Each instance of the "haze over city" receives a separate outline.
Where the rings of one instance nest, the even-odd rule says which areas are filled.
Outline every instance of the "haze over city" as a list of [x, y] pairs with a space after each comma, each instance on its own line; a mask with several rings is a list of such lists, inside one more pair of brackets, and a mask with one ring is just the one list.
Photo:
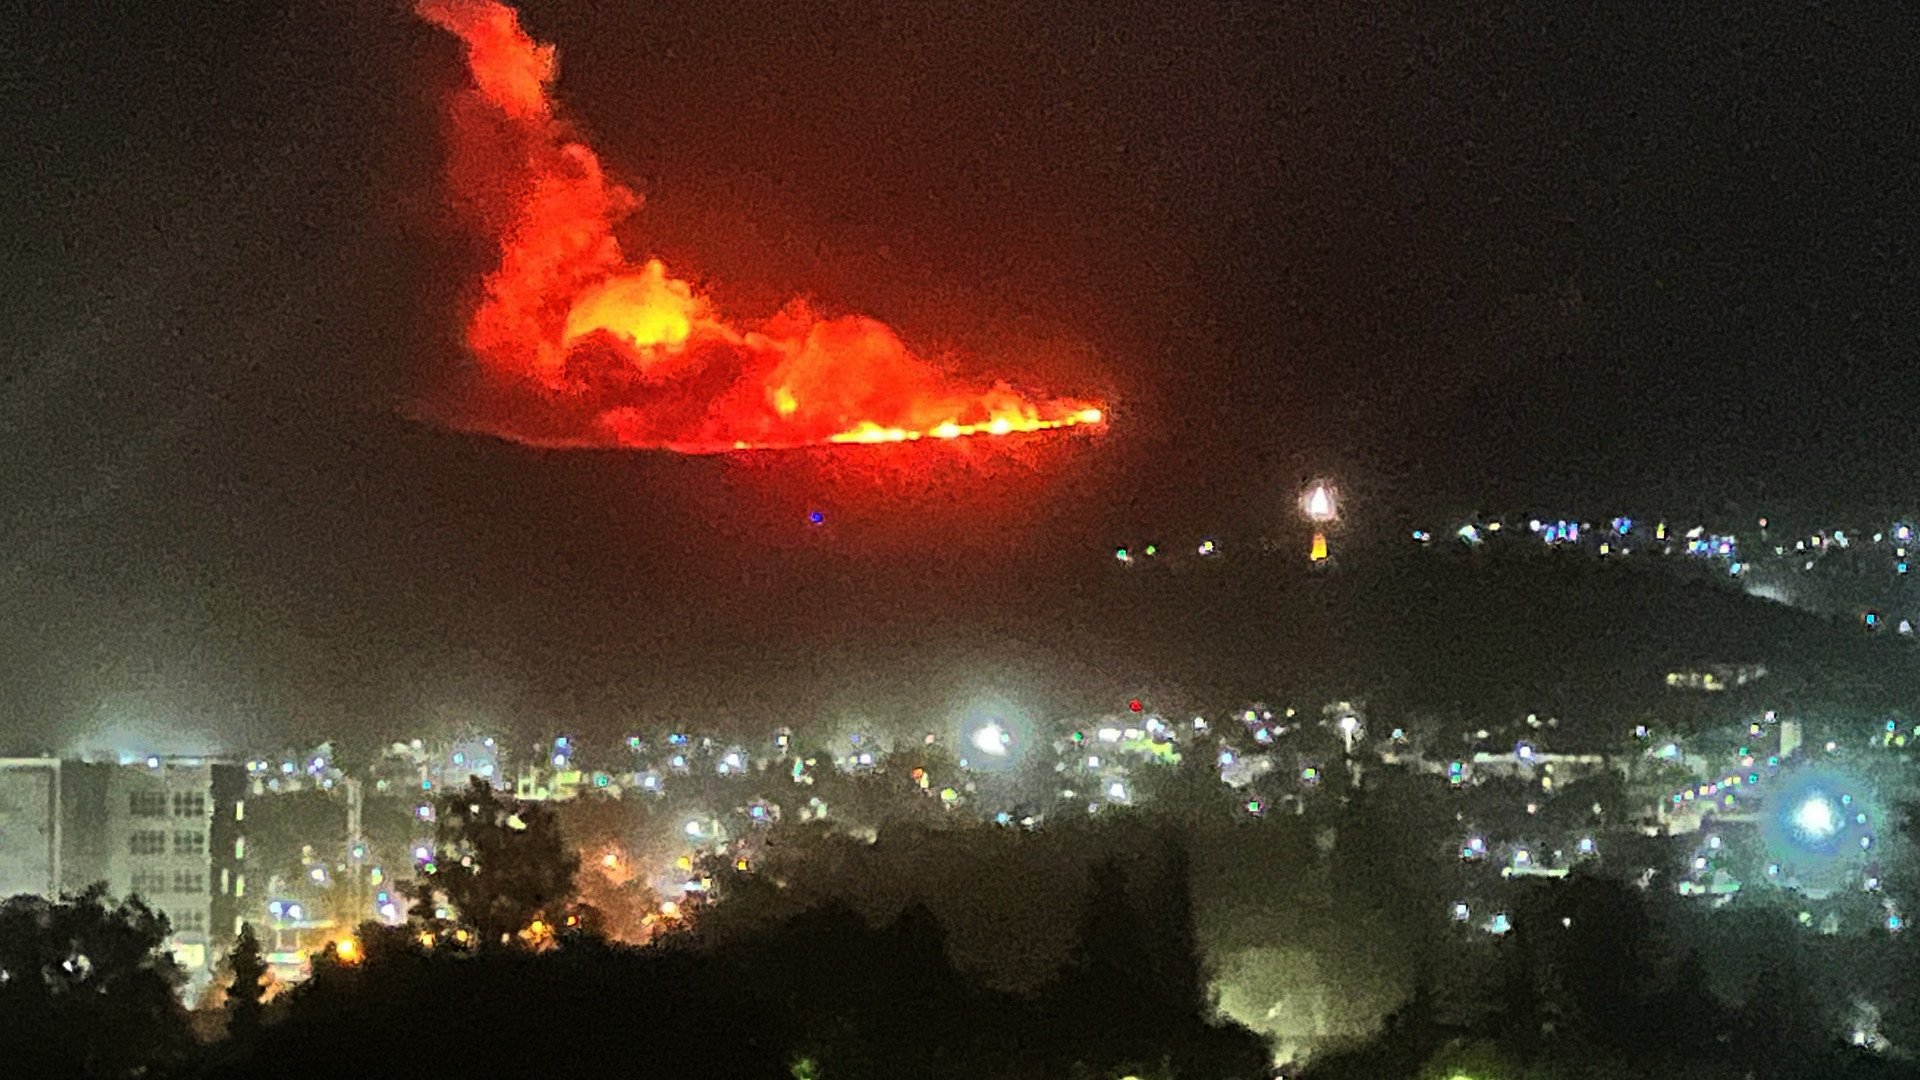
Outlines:
[[[309, 1036], [403, 1015], [448, 1028], [447, 986], [497, 1008], [519, 977], [556, 1002], [596, 985], [607, 1010], [689, 1008], [644, 996], [671, 970], [728, 1025], [774, 1016], [712, 1075], [1429, 1076], [1485, 1080], [1590, 1055], [1607, 1076], [1711, 1065], [1733, 1075], [1907, 1075], [1920, 1026], [1903, 976], [1920, 604], [1908, 574], [1916, 491], [1916, 24], [1892, 6], [1559, 11], [1525, 7], [858, 5], [313, 0], [296, 5], [141, 5], [88, 17], [33, 3], [9, 23], [0, 425], [0, 892], [0, 1024], [51, 1029], [40, 1075], [256, 1076]], [[136, 1037], [3, 988], [62, 920], [137, 939], [153, 989]], [[883, 1003], [807, 980], [841, 943], [953, 1021], [908, 1050]], [[308, 1063], [318, 1076], [389, 1064], [400, 1026]], [[1034, 1040], [1028, 1059], [961, 1030], [977, 1022]], [[1592, 938], [1542, 935], [1562, 917], [1604, 925]], [[1671, 1050], [1645, 1057], [1627, 1033], [1658, 1028]]]

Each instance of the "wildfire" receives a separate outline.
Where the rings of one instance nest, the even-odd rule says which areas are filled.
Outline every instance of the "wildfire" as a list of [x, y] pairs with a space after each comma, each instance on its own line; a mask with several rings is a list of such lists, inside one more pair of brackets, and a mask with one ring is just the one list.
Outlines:
[[466, 341], [496, 386], [533, 397], [547, 431], [510, 423], [498, 433], [531, 442], [669, 449], [693, 453], [1007, 435], [1104, 424], [1105, 411], [1093, 402], [1028, 397], [1002, 382], [984, 390], [967, 386], [911, 351], [888, 325], [860, 316], [822, 317], [799, 299], [758, 322], [731, 321], [690, 281], [675, 277], [660, 259], [631, 262], [613, 230], [641, 204], [635, 193], [605, 176], [597, 154], [574, 134], [551, 97], [556, 56], [522, 30], [516, 12], [494, 0], [418, 0], [419, 15], [463, 40], [472, 81], [452, 112], [450, 184], [462, 199], [476, 207], [499, 257], [467, 326]]

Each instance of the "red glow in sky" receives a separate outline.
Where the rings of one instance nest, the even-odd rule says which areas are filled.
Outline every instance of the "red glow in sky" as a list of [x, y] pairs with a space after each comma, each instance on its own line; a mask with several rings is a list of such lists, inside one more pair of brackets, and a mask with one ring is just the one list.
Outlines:
[[464, 41], [472, 81], [451, 112], [449, 179], [455, 196], [476, 209], [500, 256], [467, 327], [466, 340], [492, 384], [516, 394], [532, 421], [489, 420], [494, 433], [528, 442], [717, 453], [838, 443], [880, 443], [1002, 435], [1105, 423], [1104, 409], [1096, 402], [1031, 397], [1002, 382], [985, 389], [964, 384], [913, 353], [887, 324], [857, 315], [824, 318], [799, 299], [760, 321], [735, 321], [658, 259], [632, 261], [613, 230], [641, 204], [635, 193], [605, 176], [596, 153], [572, 134], [550, 95], [556, 70], [553, 50], [527, 36], [513, 10], [492, 0], [418, 0], [418, 14]]

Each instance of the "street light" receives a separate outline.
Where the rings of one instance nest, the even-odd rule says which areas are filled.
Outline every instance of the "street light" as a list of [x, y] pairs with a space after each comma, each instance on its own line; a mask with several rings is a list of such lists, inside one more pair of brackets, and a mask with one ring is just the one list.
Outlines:
[[1010, 734], [996, 722], [990, 722], [974, 730], [969, 740], [972, 746], [979, 751], [992, 757], [1006, 757], [1012, 741]]
[[1833, 803], [1823, 795], [1816, 793], [1803, 801], [1794, 811], [1793, 822], [1796, 828], [1811, 841], [1823, 841], [1833, 836], [1839, 829], [1838, 815]]

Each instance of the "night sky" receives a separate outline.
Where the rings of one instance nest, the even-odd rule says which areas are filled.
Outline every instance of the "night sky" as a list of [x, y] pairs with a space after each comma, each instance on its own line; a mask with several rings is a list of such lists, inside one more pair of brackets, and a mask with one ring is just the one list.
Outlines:
[[486, 256], [451, 222], [440, 183], [442, 100], [463, 78], [457, 45], [396, 5], [323, 0], [294, 4], [147, 4], [88, 13], [49, 3], [0, 21], [0, 107], [9, 119], [0, 228], [0, 718], [12, 750], [56, 748], [72, 739], [241, 743], [331, 733], [362, 740], [463, 722], [608, 733], [632, 722], [723, 713], [739, 724], [948, 711], [987, 691], [1055, 709], [1113, 686], [1152, 686], [1151, 659], [1103, 657], [1099, 626], [1069, 626], [1112, 543], [1281, 527], [1304, 477], [1339, 475], [1375, 514], [1535, 503], [1800, 506], [1849, 512], [1911, 507], [1920, 157], [1916, 23], [1899, 13], [1755, 5], [1581, 12], [1287, 4], [1146, 5], [528, 4], [527, 28], [561, 48], [560, 99], [649, 204], [623, 230], [629, 251], [663, 255], [738, 310], [769, 311], [790, 294], [879, 317], [973, 370], [1111, 401], [1112, 431], [991, 451], [943, 444], [728, 460], [522, 449], [414, 420], [462, 377], [459, 325]]

